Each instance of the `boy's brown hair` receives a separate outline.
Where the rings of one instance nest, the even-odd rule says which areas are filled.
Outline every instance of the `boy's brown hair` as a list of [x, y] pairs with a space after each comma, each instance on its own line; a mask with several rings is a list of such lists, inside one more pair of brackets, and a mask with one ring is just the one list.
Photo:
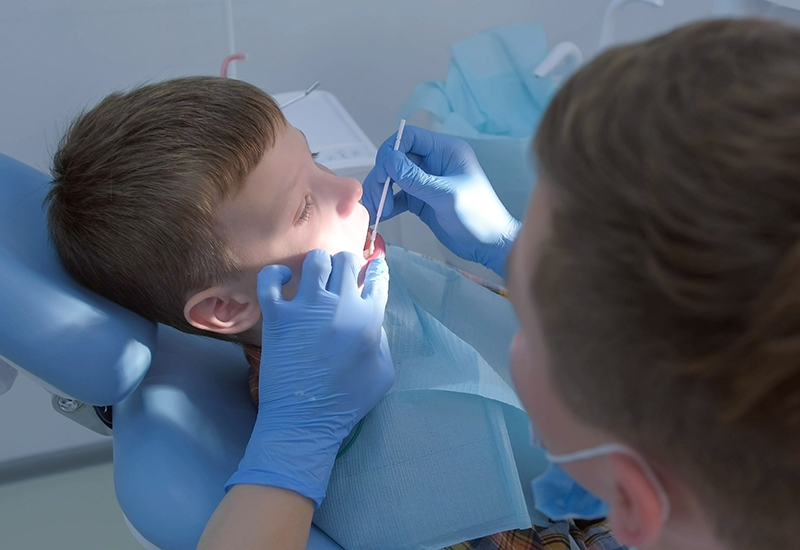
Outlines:
[[73, 122], [56, 151], [52, 167], [53, 183], [46, 200], [50, 235], [60, 258], [69, 273], [85, 286], [149, 319], [189, 332], [216, 336], [191, 326], [182, 315], [186, 299], [193, 293], [222, 282], [237, 273], [241, 266], [215, 221], [218, 204], [235, 195], [287, 122], [278, 106], [268, 94], [245, 82], [212, 77], [186, 77], [139, 87], [127, 93], [113, 93]]
[[796, 549], [800, 514], [800, 30], [777, 23], [755, 20], [705, 22], [688, 26], [655, 39], [605, 52], [569, 80], [547, 108], [534, 143], [544, 182], [553, 190], [553, 230], [532, 285], [543, 318], [556, 384], [573, 411], [588, 423], [615, 434], [642, 450], [655, 463], [679, 473], [699, 494], [721, 538], [731, 549]]

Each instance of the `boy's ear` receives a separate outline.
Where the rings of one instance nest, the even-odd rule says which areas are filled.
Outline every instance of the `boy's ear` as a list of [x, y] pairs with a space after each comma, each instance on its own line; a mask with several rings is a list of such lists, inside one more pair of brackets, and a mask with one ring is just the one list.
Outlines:
[[615, 454], [610, 457], [616, 486], [614, 498], [610, 503], [609, 524], [619, 540], [627, 545], [639, 547], [649, 544], [659, 537], [664, 527], [664, 522], [668, 512], [664, 507], [669, 505], [662, 501], [660, 490], [654, 485], [652, 477], [644, 469], [640, 463], [632, 458], [623, 454]]
[[216, 286], [196, 293], [187, 300], [184, 309], [184, 316], [191, 325], [199, 329], [224, 334], [237, 334], [245, 331], [254, 326], [261, 318], [261, 310], [256, 298], [252, 298], [241, 292], [235, 292], [227, 288]]

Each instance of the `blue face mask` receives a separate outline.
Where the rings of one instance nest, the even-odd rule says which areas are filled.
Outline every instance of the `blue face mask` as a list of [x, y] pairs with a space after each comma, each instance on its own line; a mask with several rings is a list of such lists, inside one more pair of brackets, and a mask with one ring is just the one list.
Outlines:
[[639, 463], [658, 492], [662, 505], [662, 521], [666, 522], [669, 512], [670, 503], [662, 485], [650, 467], [639, 454], [626, 446], [618, 444], [609, 444], [563, 455], [545, 454], [551, 465], [542, 475], [533, 480], [532, 487], [536, 508], [552, 520], [573, 519], [593, 519], [608, 516], [609, 505], [583, 488], [561, 468], [560, 464], [569, 463], [613, 453], [620, 453], [630, 457]]
[[592, 519], [605, 517], [608, 513], [608, 505], [587, 491], [574, 480], [557, 464], [551, 463], [543, 474], [533, 480], [531, 484], [536, 508], [552, 520], [577, 519]]

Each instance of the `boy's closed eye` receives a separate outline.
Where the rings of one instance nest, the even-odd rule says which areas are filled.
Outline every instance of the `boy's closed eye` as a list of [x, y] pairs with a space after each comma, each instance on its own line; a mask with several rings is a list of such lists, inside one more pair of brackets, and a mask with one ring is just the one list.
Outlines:
[[[295, 221], [295, 226], [302, 226], [306, 224], [310, 218], [313, 205], [313, 198], [309, 195], [304, 195], [303, 201], [299, 215], [296, 216]], [[314, 162], [320, 152], [314, 152], [309, 149], [312, 161]], [[306, 140], [306, 144], [308, 145], [306, 135], [301, 130], [301, 133]]]
[[314, 204], [311, 195], [306, 195], [304, 198], [303, 207], [294, 225], [300, 226], [304, 225], [309, 221], [312, 212], [312, 208]]

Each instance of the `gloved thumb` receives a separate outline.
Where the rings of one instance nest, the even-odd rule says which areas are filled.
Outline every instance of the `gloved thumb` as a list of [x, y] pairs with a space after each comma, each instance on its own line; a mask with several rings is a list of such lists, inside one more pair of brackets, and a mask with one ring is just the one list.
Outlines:
[[376, 258], [370, 262], [365, 273], [364, 286], [362, 292], [362, 297], [367, 300], [371, 300], [380, 308], [381, 316], [388, 300], [389, 271], [387, 262], [382, 258]]
[[380, 397], [384, 395], [393, 387], [395, 380], [395, 370], [391, 356], [387, 335], [382, 326], [381, 329], [381, 341], [379, 349], [379, 360], [381, 367], [381, 373], [376, 388]]
[[289, 282], [292, 276], [292, 272], [287, 266], [281, 265], [267, 265], [259, 273], [257, 279], [257, 294], [262, 310], [269, 303], [275, 303], [282, 300], [282, 286]]
[[426, 172], [413, 162], [403, 153], [399, 151], [393, 151], [387, 155], [385, 163], [386, 172], [404, 191], [413, 196], [427, 202], [427, 199], [439, 194], [440, 178]]

